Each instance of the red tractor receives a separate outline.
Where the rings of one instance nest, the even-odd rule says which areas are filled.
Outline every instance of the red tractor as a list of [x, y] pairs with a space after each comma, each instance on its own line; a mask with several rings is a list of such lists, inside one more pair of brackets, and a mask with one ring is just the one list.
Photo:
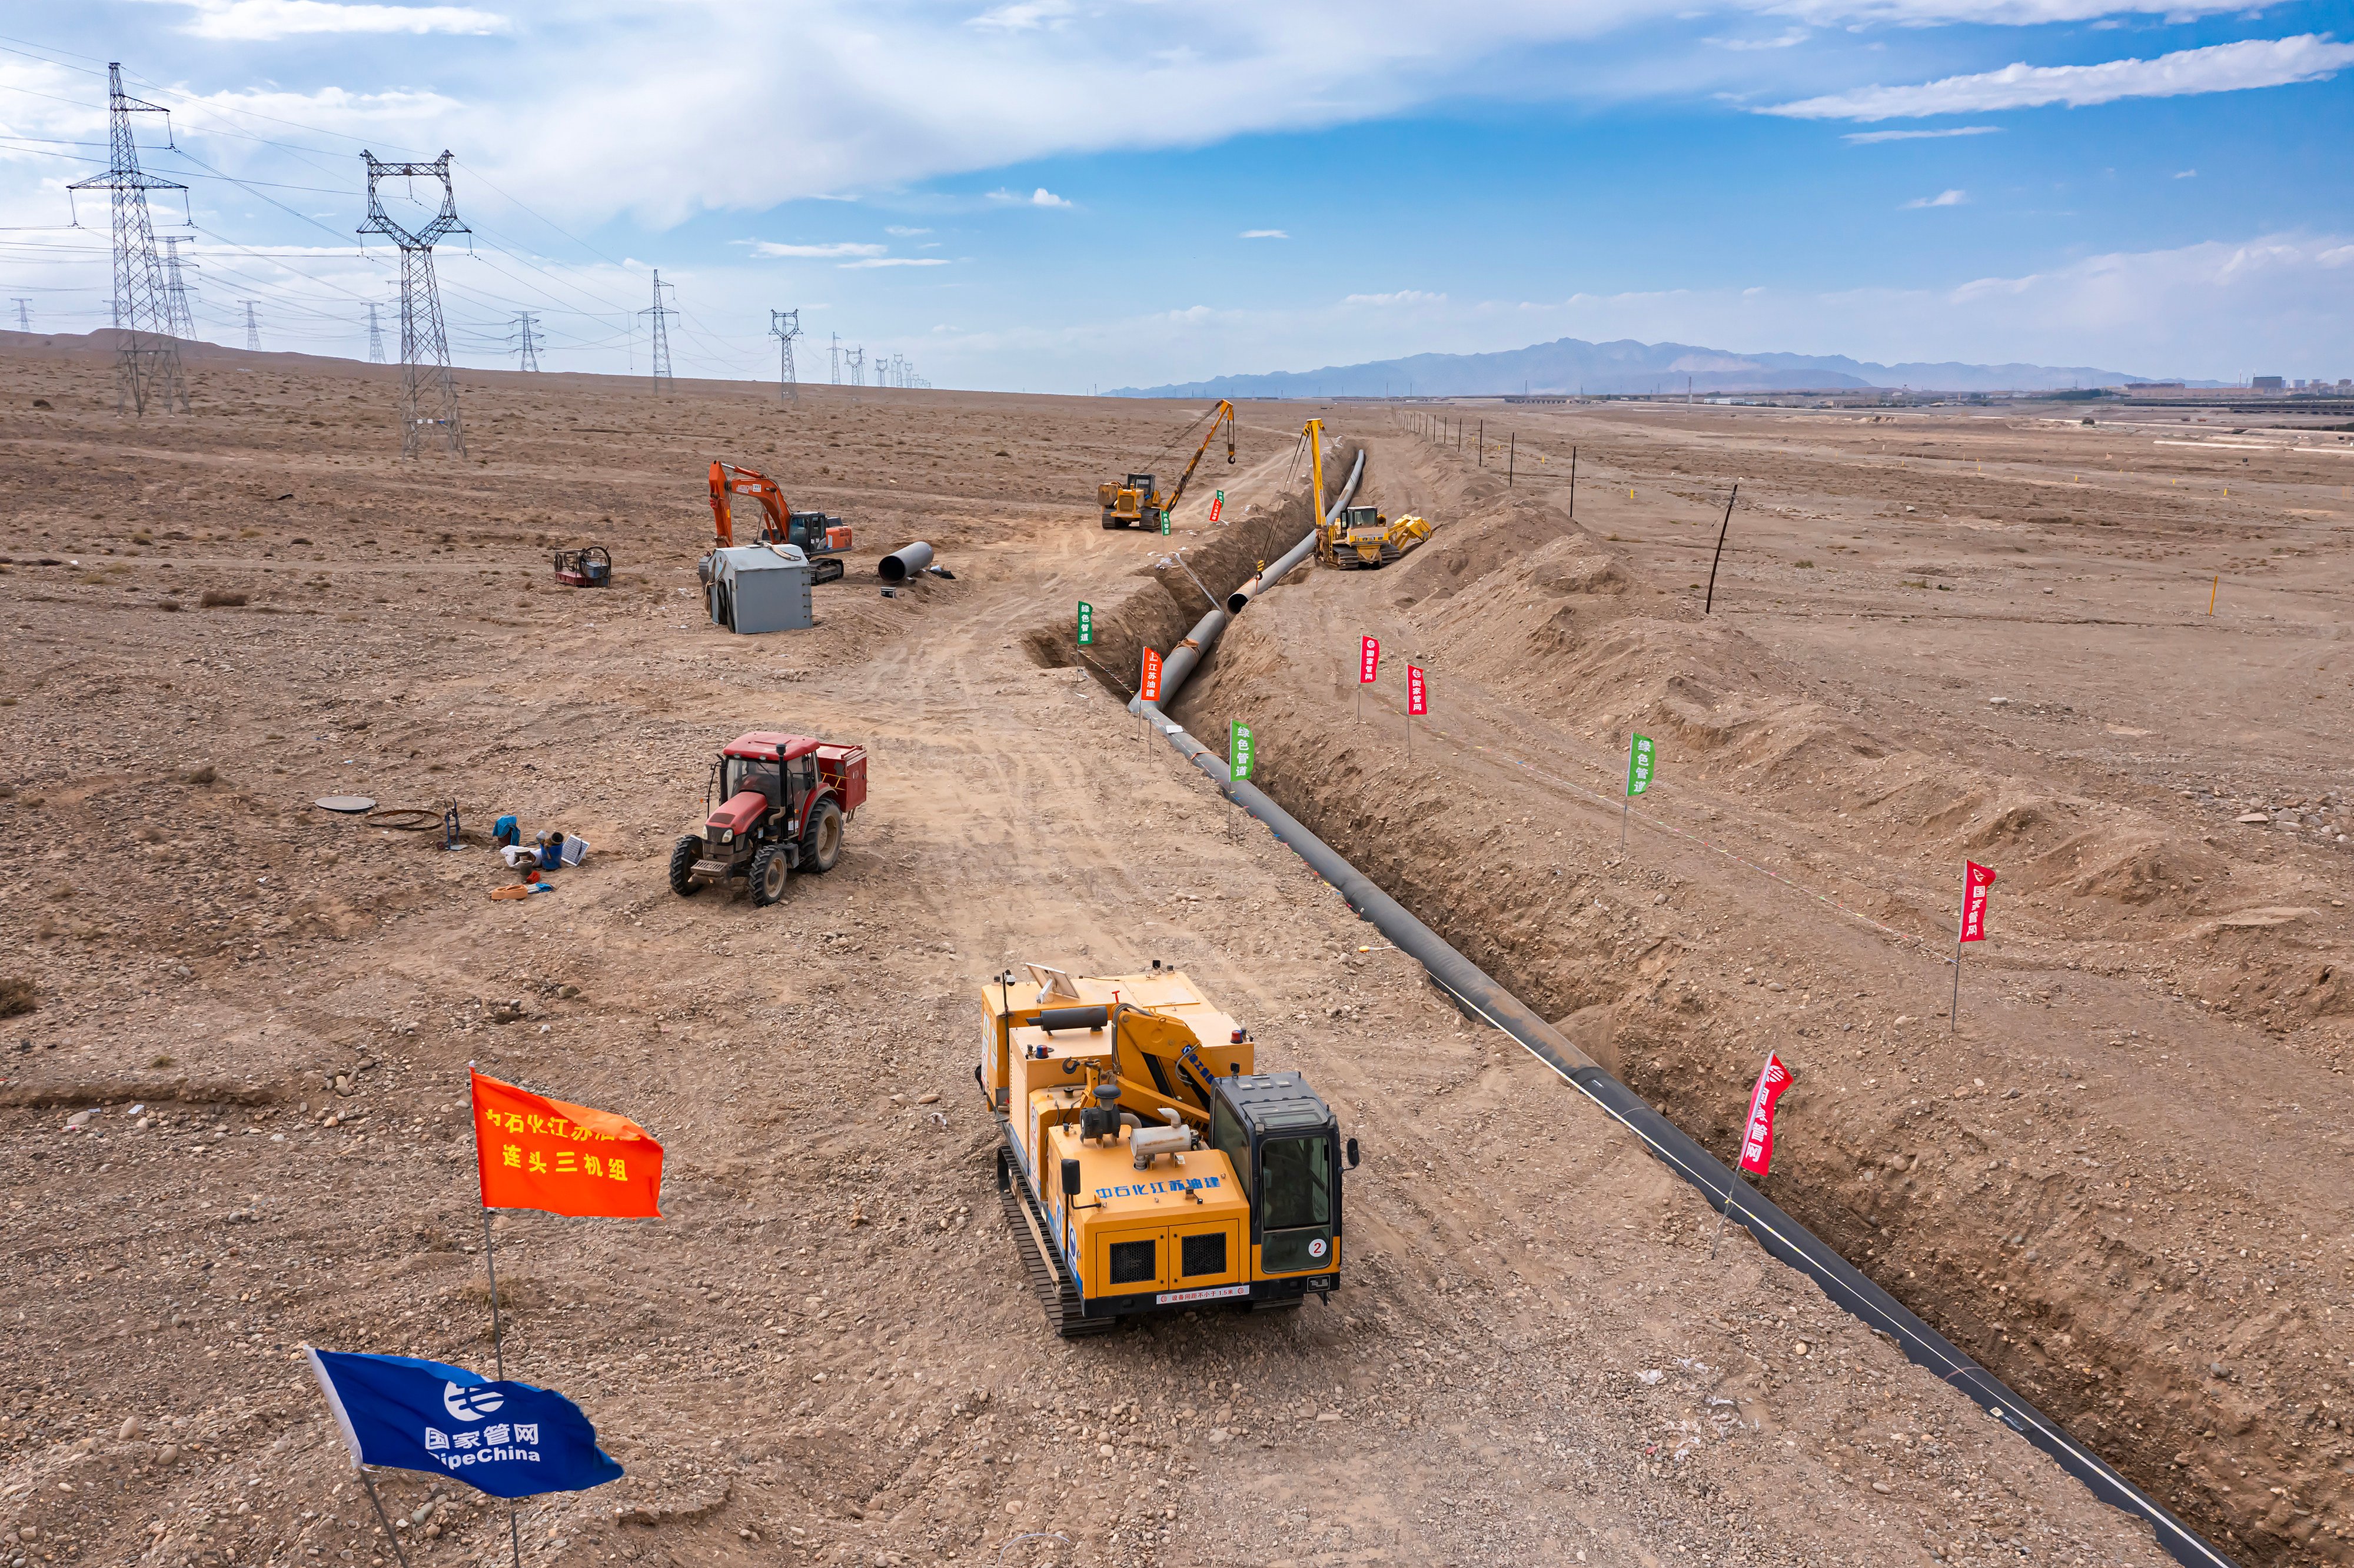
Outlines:
[[704, 832], [681, 836], [671, 858], [668, 881], [674, 894], [688, 897], [700, 888], [744, 876], [755, 906], [771, 906], [782, 896], [791, 871], [826, 873], [839, 858], [844, 822], [865, 802], [867, 754], [863, 747], [832, 745], [806, 736], [763, 730], [741, 735], [724, 747], [713, 768]]

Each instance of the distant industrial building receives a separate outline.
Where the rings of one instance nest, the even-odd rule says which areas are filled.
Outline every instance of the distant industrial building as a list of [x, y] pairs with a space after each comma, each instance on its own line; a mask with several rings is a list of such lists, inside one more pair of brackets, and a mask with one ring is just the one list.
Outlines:
[[2279, 376], [2259, 376], [2252, 378], [2251, 387], [2253, 391], [2282, 391], [2287, 389], [2285, 378]]

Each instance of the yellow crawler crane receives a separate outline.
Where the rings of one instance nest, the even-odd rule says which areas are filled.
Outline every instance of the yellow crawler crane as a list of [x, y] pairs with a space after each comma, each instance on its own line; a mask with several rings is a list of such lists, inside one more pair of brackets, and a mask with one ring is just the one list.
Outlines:
[[1326, 1299], [1340, 1283], [1343, 1170], [1358, 1164], [1356, 1140], [1341, 1141], [1336, 1116], [1296, 1073], [1258, 1074], [1247, 1030], [1214, 1007], [1185, 974], [1155, 964], [1147, 974], [1083, 978], [1034, 964], [1025, 981], [1010, 971], [982, 989], [984, 1037], [974, 1077], [1001, 1130], [997, 1186], [1033, 1283], [1059, 1334], [1067, 1338], [1108, 1330], [1123, 1316], [1226, 1303], [1253, 1309], [1296, 1308], [1310, 1291]]

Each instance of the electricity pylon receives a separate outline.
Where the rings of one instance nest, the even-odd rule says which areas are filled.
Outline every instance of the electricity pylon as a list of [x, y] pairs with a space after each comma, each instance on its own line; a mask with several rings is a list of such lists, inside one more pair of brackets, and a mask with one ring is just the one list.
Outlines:
[[127, 97], [122, 91], [120, 62], [110, 63], [110, 166], [106, 173], [70, 185], [69, 190], [106, 190], [111, 193], [114, 324], [124, 334], [118, 353], [118, 414], [127, 400], [134, 413], [143, 416], [151, 400], [160, 402], [163, 412], [191, 411], [146, 198], [147, 190], [186, 190], [186, 186], [143, 173], [139, 166], [131, 115], [141, 112], [169, 113], [165, 109]]
[[[167, 315], [173, 335], [183, 340], [193, 340], [196, 336], [183, 270], [183, 262], [177, 252], [178, 237], [164, 236]], [[185, 264], [189, 270], [196, 270], [198, 264], [193, 260]]]
[[29, 299], [16, 297], [13, 302], [16, 307], [18, 318], [18, 331], [29, 334], [31, 330], [28, 312]]
[[[663, 291], [665, 287], [656, 269], [652, 275], [652, 307], [636, 313], [652, 317], [651, 340], [652, 375], [656, 391], [669, 389], [674, 382], [667, 335], [666, 322], [668, 315], [678, 313], [674, 307], [664, 304]], [[676, 286], [668, 284], [673, 297]]]
[[519, 370], [532, 372], [539, 371], [535, 331], [537, 318], [532, 312], [518, 313], [516, 319], [518, 337]]
[[370, 363], [381, 364], [385, 362], [384, 344], [376, 303], [372, 302], [368, 306], [368, 324], [369, 337], [368, 358]]
[[772, 309], [770, 334], [779, 338], [780, 343], [780, 399], [798, 401], [798, 389], [792, 346], [795, 338], [801, 335], [798, 311], [777, 311]]
[[[437, 240], [452, 233], [472, 233], [456, 214], [449, 165], [452, 154], [447, 151], [431, 163], [392, 163], [376, 161], [369, 151], [362, 152], [367, 180], [368, 214], [356, 232], [382, 234], [393, 239], [401, 253], [400, 335], [402, 456], [416, 456], [426, 430], [434, 430], [451, 451], [465, 456], [458, 399], [432, 262], [432, 249]], [[376, 189], [380, 180], [419, 177], [439, 180], [445, 196], [434, 219], [414, 233], [395, 223], [385, 211]]]
[[246, 347], [250, 352], [259, 352], [261, 347], [255, 313], [256, 301], [247, 299], [239, 302], [245, 308], [246, 317]]
[[838, 333], [831, 334], [829, 385], [841, 385], [841, 372], [842, 350]]

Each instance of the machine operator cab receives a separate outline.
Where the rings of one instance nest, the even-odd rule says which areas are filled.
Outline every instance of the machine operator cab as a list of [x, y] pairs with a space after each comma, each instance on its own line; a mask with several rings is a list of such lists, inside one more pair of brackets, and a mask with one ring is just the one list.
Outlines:
[[[1249, 1202], [1249, 1235], [1254, 1278], [1292, 1275], [1310, 1270], [1337, 1272], [1341, 1218], [1341, 1161], [1358, 1164], [1356, 1139], [1340, 1142], [1337, 1118], [1296, 1072], [1227, 1075], [1215, 1079], [1207, 1142], [1226, 1156]], [[1297, 1282], [1303, 1292], [1331, 1289], [1332, 1278], [1307, 1277]]]

